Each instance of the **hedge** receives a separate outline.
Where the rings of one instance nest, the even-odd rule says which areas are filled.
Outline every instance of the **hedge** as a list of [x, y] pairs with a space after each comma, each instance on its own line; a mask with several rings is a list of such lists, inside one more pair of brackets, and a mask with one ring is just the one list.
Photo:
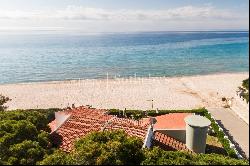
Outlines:
[[124, 110], [114, 109], [108, 109], [109, 115], [115, 115], [119, 117], [124, 117], [130, 118], [134, 117], [143, 118], [149, 116], [155, 117], [156, 116], [163, 115], [171, 113], [194, 113], [199, 115], [204, 116], [205, 114], [206, 109], [204, 108], [199, 108], [201, 109], [184, 110], [151, 110], [144, 111], [140, 110], [125, 110], [125, 117], [123, 114], [123, 112]]
[[173, 151], [165, 151], [161, 149], [158, 147], [154, 147], [151, 149], [144, 149], [144, 154], [145, 158], [144, 159], [141, 163], [141, 165], [247, 165], [250, 163], [246, 160], [245, 160], [230, 158], [229, 156], [225, 156], [217, 154], [189, 154], [185, 152]]

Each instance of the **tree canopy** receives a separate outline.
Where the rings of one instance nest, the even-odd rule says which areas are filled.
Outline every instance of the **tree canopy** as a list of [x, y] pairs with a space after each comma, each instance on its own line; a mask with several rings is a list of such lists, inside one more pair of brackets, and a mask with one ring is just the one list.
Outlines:
[[0, 111], [3, 111], [8, 107], [3, 105], [12, 99], [8, 98], [10, 97], [6, 97], [1, 94], [0, 95]]
[[243, 81], [242, 86], [248, 90], [249, 90], [249, 78], [244, 80]]
[[75, 143], [75, 149], [71, 153], [67, 153], [60, 151], [56, 151], [54, 154], [46, 156], [44, 160], [39, 163], [40, 164], [52, 165], [56, 164], [61, 165], [67, 164], [68, 165], [215, 165], [245, 165], [249, 162], [245, 160], [240, 160], [216, 154], [197, 154], [195, 155], [182, 152], [165, 151], [157, 147], [154, 147], [150, 149], [142, 149], [142, 141], [136, 137], [132, 137], [128, 136], [125, 132], [121, 131], [106, 131], [104, 132], [94, 132], [87, 135], [86, 137], [82, 138]]
[[123, 164], [127, 165], [132, 164], [139, 164], [143, 156], [141, 149], [143, 143], [139, 138], [135, 137], [128, 137], [126, 133], [120, 130], [111, 132], [110, 131], [98, 132], [94, 132], [90, 134], [76, 142], [75, 146], [76, 150], [73, 156], [77, 160], [77, 164], [91, 164], [89, 165], [96, 164], [100, 165], [113, 164]]
[[8, 164], [36, 164], [37, 161], [41, 161], [44, 155], [51, 153], [51, 139], [49, 134], [50, 130], [48, 126], [49, 121], [47, 115], [46, 110], [42, 111], [28, 111], [19, 110], [15, 111], [4, 111], [0, 112], [0, 159], [1, 163]]
[[215, 154], [203, 154], [193, 155], [182, 152], [165, 151], [157, 147], [154, 147], [150, 149], [142, 149], [143, 142], [140, 138], [128, 136], [123, 130], [93, 132], [77, 140], [74, 145], [74, 149], [71, 153], [66, 153], [60, 150], [56, 147], [52, 147], [52, 142], [50, 137], [48, 123], [54, 118], [52, 114], [59, 109], [40, 110], [26, 110], [4, 111], [0, 112], [0, 165], [5, 164], [15, 164], [32, 165], [36, 164], [45, 165], [144, 165], [157, 164], [162, 165], [175, 164], [194, 164], [192, 165], [207, 164], [237, 165], [244, 164], [246, 165], [250, 163], [245, 160], [240, 160]]
[[143, 159], [142, 142], [139, 138], [135, 137], [128, 137], [126, 133], [120, 130], [111, 132], [110, 131], [98, 132], [94, 132], [87, 135], [87, 136], [76, 141], [74, 152], [67, 154], [63, 152], [59, 151], [51, 155], [46, 157], [40, 164], [50, 164], [48, 165], [55, 164], [63, 164], [86, 165], [130, 165], [134, 164], [139, 165], [142, 159]]

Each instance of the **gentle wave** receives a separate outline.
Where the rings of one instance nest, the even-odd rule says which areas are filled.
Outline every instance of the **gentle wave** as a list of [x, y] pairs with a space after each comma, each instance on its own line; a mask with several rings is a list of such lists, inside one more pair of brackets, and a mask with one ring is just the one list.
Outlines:
[[80, 36], [70, 35], [11, 35], [13, 36], [0, 35], [0, 83], [10, 83], [40, 81], [51, 81], [72, 79], [101, 78], [105, 78], [107, 72], [111, 77], [117, 75], [121, 77], [127, 77], [132, 76], [136, 73], [137, 76], [145, 77], [150, 76], [175, 76], [205, 74], [223, 72], [241, 72], [248, 71], [249, 65], [249, 40], [248, 33], [227, 32], [223, 33], [219, 32], [173, 33], [161, 32], [157, 33], [110, 34], [96, 35], [91, 36], [87, 35], [78, 35]]

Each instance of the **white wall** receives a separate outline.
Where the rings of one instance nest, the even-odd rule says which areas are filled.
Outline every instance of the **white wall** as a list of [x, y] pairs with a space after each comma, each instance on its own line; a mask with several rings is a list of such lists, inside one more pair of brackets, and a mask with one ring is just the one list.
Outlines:
[[56, 129], [60, 127], [70, 116], [72, 114], [66, 114], [65, 112], [61, 111], [57, 112], [55, 112], [56, 127]]
[[186, 130], [175, 130], [159, 129], [157, 130], [156, 128], [156, 131], [160, 132], [174, 138], [179, 141], [183, 142], [184, 144], [186, 141]]
[[153, 135], [154, 133], [153, 132], [153, 128], [150, 124], [147, 131], [147, 134], [144, 141], [143, 148], [148, 147], [146, 148], [150, 148], [152, 144]]

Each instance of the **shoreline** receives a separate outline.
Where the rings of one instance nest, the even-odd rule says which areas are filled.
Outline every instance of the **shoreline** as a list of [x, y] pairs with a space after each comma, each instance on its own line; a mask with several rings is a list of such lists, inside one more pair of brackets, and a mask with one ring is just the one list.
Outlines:
[[96, 108], [111, 109], [109, 108], [125, 109], [139, 109], [144, 110], [151, 109], [153, 102], [153, 109], [192, 109], [202, 107], [218, 107], [222, 108], [222, 97], [231, 98], [235, 96], [237, 88], [241, 85], [243, 80], [249, 77], [249, 72], [242, 72], [240, 73], [224, 73], [204, 75], [169, 77], [131, 78], [125, 78], [109, 79], [109, 82], [105, 79], [68, 80], [66, 81], [38, 82], [0, 85], [0, 93], [11, 98], [12, 100], [6, 104], [11, 109], [51, 108], [64, 108], [73, 104], [76, 106], [85, 105], [91, 105]]
[[[243, 72], [220, 72], [204, 74], [185, 75], [167, 76], [162, 76], [138, 77], [135, 78], [134, 76], [124, 77], [120, 77], [116, 78], [112, 77], [109, 77], [108, 80], [112, 81], [129, 80], [136, 81], [134, 80], [143, 79], [147, 80], [152, 79], [164, 79], [179, 78], [192, 77], [211, 76], [217, 75], [234, 74], [248, 74], [249, 76], [249, 71], [245, 71]], [[41, 81], [22, 82], [12, 83], [0, 83], [0, 86], [11, 85], [19, 85], [42, 84], [55, 84], [76, 82], [83, 81], [107, 81], [107, 78], [80, 78], [78, 79], [71, 79], [61, 80], [57, 80], [47, 81], [49, 80]]]

